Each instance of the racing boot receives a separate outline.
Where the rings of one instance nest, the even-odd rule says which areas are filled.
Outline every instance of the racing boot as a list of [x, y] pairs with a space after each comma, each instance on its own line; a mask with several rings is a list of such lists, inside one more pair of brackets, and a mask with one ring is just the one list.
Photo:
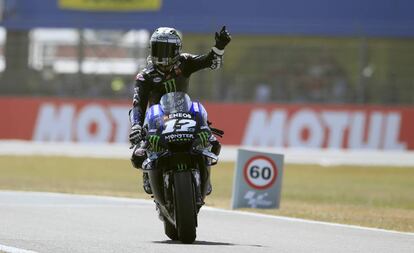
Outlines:
[[[212, 191], [212, 187], [211, 183], [210, 176], [208, 176], [208, 178], [206, 184], [206, 196], [210, 195]], [[208, 175], [212, 175], [211, 174], [211, 170], [210, 167], [207, 167], [207, 171]]]
[[142, 164], [146, 159], [147, 157], [146, 152], [146, 148], [145, 143], [142, 142], [140, 145], [135, 145], [135, 146], [132, 153], [131, 160], [133, 167], [137, 169], [142, 169]]
[[155, 201], [154, 201], [156, 205], [156, 211], [158, 214], [158, 218], [162, 221], [164, 221], [164, 217], [162, 213], [161, 212], [159, 204]]
[[[137, 168], [138, 169], [142, 169], [142, 165], [144, 161], [145, 161], [147, 157], [146, 152], [146, 146], [144, 142], [141, 142], [141, 144], [135, 146], [132, 155], [131, 160], [133, 167]], [[143, 185], [144, 191], [148, 194], [152, 194], [152, 192], [149, 180], [148, 173], [144, 171], [143, 172]]]
[[152, 194], [152, 191], [149, 179], [148, 174], [147, 172], [143, 172], [143, 187], [144, 191], [148, 194]]
[[209, 179], [206, 192], [206, 196], [210, 195], [212, 191], [212, 186], [210, 181]]

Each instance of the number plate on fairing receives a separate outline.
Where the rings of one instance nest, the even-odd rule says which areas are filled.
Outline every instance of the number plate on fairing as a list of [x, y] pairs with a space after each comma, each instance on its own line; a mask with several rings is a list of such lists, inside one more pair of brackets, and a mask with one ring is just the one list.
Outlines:
[[[188, 116], [182, 115], [178, 115], [182, 117], [178, 118], [170, 118], [171, 114], [164, 122], [164, 127], [162, 133], [164, 137], [167, 142], [184, 141], [190, 141], [194, 138], [194, 134], [197, 122], [195, 120], [191, 119], [191, 115], [188, 114]], [[179, 113], [182, 114], [186, 114], [184, 113]]]

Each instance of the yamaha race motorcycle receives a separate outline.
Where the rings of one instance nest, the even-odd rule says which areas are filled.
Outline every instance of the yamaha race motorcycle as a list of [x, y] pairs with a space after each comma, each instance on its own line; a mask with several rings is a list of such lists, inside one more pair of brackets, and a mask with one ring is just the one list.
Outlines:
[[207, 112], [199, 102], [192, 102], [187, 94], [183, 92], [171, 92], [162, 96], [159, 104], [151, 106], [147, 111], [144, 126], [147, 130], [144, 146], [146, 146], [147, 158], [142, 164], [142, 168], [148, 175], [154, 199], [159, 216], [163, 222], [165, 234], [172, 240], [179, 240], [184, 243], [194, 243], [196, 236], [197, 218], [199, 210], [203, 206], [206, 195], [211, 190], [210, 179], [210, 166], [217, 164], [220, 147], [215, 135], [222, 137], [224, 132], [214, 128], [210, 128], [207, 119]]

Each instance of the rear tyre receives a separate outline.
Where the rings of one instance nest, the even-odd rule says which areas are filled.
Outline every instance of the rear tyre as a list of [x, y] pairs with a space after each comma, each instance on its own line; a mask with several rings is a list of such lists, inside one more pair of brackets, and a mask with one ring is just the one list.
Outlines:
[[184, 243], [189, 244], [194, 242], [196, 237], [196, 228], [197, 220], [195, 194], [194, 188], [192, 180], [192, 175], [191, 171], [183, 171], [174, 173], [174, 193], [176, 216], [176, 220], [178, 235], [179, 240]]
[[178, 240], [178, 232], [174, 225], [170, 223], [167, 219], [168, 218], [164, 218], [164, 231], [167, 236], [172, 240]]

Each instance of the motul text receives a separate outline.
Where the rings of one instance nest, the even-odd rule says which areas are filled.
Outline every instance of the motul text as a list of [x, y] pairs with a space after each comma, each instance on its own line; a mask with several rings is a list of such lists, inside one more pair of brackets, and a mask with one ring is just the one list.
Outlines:
[[[328, 106], [316, 105], [291, 105], [269, 104], [268, 105], [204, 103], [209, 115], [209, 120], [213, 122], [213, 127], [225, 130], [225, 135], [220, 141], [225, 145], [239, 145], [273, 147], [322, 148], [334, 149], [414, 150], [414, 107], [402, 107], [335, 105]], [[56, 141], [106, 143], [108, 142], [127, 143], [130, 126], [128, 115], [130, 105], [129, 101], [61, 99], [24, 98], [0, 98], [0, 105], [0, 139], [17, 139], [41, 141]]]
[[261, 146], [286, 147], [317, 148], [332, 148], [337, 149], [341, 148], [362, 149], [406, 149], [408, 145], [398, 139], [400, 134], [401, 124], [401, 114], [397, 112], [393, 112], [385, 113], [377, 111], [369, 113], [361, 111], [352, 112], [344, 111], [335, 111], [325, 110], [318, 112], [308, 109], [303, 109], [289, 115], [287, 110], [275, 110], [268, 114], [265, 110], [253, 110], [250, 114], [250, 118], [248, 122], [242, 144], [250, 146], [254, 145]]

